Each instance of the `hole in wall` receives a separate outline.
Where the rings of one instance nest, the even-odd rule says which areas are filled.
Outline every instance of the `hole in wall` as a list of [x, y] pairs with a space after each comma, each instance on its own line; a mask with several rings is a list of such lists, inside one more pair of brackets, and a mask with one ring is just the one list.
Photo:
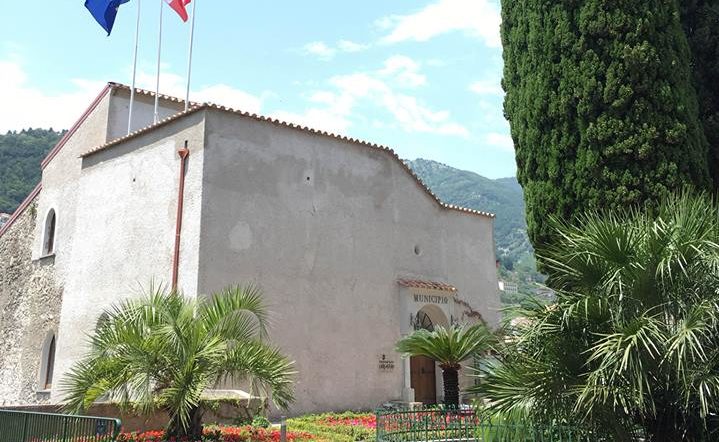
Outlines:
[[421, 255], [422, 251], [419, 245], [415, 245], [414, 248], [414, 252], [417, 256]]
[[311, 178], [308, 176], [306, 177], [306, 181], [310, 181]]

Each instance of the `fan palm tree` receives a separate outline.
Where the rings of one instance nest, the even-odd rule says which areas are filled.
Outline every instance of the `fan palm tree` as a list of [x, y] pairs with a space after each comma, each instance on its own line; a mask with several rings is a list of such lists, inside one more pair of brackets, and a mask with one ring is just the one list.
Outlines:
[[438, 363], [443, 373], [444, 401], [446, 406], [457, 408], [459, 404], [459, 382], [458, 375], [461, 368], [461, 363], [473, 356], [488, 350], [492, 340], [490, 332], [484, 324], [479, 323], [472, 326], [463, 326], [437, 327], [432, 331], [421, 329], [402, 339], [397, 344], [397, 351], [403, 353], [405, 357], [416, 356], [423, 356], [431, 358]]
[[644, 439], [649, 441], [718, 440], [716, 415], [719, 409], [719, 207], [710, 197], [683, 194], [669, 198], [656, 208], [644, 210], [628, 210], [624, 213], [591, 213], [581, 217], [572, 225], [555, 221], [554, 226], [559, 238], [555, 245], [538, 253], [550, 272], [551, 285], [557, 290], [557, 303], [550, 306], [536, 305], [519, 312], [527, 319], [508, 329], [511, 341], [500, 353], [500, 364], [488, 371], [478, 390], [486, 396], [495, 412], [529, 417], [532, 421], [582, 423], [612, 441]]
[[246, 381], [263, 394], [271, 394], [274, 404], [285, 408], [293, 399], [292, 381], [293, 365], [277, 348], [266, 343], [268, 314], [259, 289], [253, 286], [231, 286], [211, 296], [189, 299], [176, 292], [153, 287], [143, 298], [124, 301], [106, 311], [91, 338], [89, 354], [72, 368], [64, 382], [66, 409], [75, 412], [84, 410], [100, 397], [115, 401], [125, 406], [134, 405], [142, 412], [151, 412], [159, 408], [166, 410], [171, 418], [166, 430], [168, 436], [186, 436], [198, 441], [202, 433], [202, 417], [201, 396], [204, 390], [226, 380]]

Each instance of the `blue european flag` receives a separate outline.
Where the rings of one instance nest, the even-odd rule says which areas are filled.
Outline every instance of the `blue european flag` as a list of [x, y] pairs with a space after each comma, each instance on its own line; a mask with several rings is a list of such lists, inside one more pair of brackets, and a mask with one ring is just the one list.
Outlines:
[[112, 30], [114, 24], [118, 9], [120, 5], [128, 2], [130, 0], [85, 0], [85, 6], [90, 12], [97, 22], [105, 29], [109, 36]]

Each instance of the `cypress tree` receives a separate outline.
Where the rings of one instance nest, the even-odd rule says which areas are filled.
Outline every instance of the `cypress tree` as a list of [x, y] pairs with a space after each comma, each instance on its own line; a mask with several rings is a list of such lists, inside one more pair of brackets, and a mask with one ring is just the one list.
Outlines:
[[503, 0], [502, 5], [502, 35], [504, 54], [505, 115], [509, 121], [515, 145], [519, 180], [525, 191], [529, 236], [536, 248], [552, 242], [546, 220], [551, 215], [567, 220], [586, 209], [607, 208], [623, 209], [630, 205], [657, 201], [672, 191], [687, 185], [708, 187], [707, 143], [702, 131], [689, 63], [689, 47], [679, 19], [679, 3], [673, 0]]
[[691, 53], [691, 65], [695, 87], [698, 97], [700, 118], [709, 147], [708, 161], [710, 174], [713, 180], [714, 188], [719, 190], [719, 80], [719, 25], [719, 0], [685, 0], [681, 2], [682, 14], [681, 21], [688, 40]]

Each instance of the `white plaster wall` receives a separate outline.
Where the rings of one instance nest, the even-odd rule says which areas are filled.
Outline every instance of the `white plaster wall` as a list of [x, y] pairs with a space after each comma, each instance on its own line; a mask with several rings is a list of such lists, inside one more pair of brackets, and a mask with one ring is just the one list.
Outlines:
[[37, 211], [39, 220], [35, 228], [35, 237], [32, 254], [33, 259], [37, 259], [42, 255], [43, 229], [46, 216], [50, 209], [54, 209], [56, 213], [55, 267], [61, 281], [66, 277], [68, 259], [71, 254], [71, 250], [75, 229], [75, 210], [77, 190], [77, 184], [80, 173], [80, 154], [106, 142], [106, 130], [110, 97], [108, 93], [84, 122], [68, 140], [54, 158], [47, 164], [42, 173], [42, 183], [43, 189], [39, 196]]
[[[187, 139], [190, 152], [186, 177], [179, 286], [188, 296], [195, 296], [197, 287], [198, 248], [203, 157], [204, 115], [200, 112], [85, 158], [77, 190], [77, 216], [72, 253], [65, 281], [65, 289], [60, 322], [60, 337], [57, 348], [56, 375], [60, 380], [72, 364], [86, 353], [87, 334], [95, 328], [97, 320], [104, 309], [124, 298], [137, 296], [152, 282], [170, 284], [174, 244], [180, 160], [177, 151]], [[53, 400], [61, 399], [61, 393], [54, 387]]]
[[[109, 123], [107, 127], [107, 139], [112, 140], [127, 135], [128, 117], [130, 98], [130, 93], [129, 89], [121, 88], [117, 88], [112, 91], [113, 96], [110, 103], [109, 112]], [[154, 97], [139, 93], [135, 95], [135, 100], [133, 106], [133, 118], [131, 131], [135, 131], [154, 124]], [[158, 113], [161, 120], [184, 110], [184, 103], [162, 99], [160, 99]]]
[[[208, 111], [199, 276], [200, 292], [207, 293], [232, 283], [254, 281], [261, 285], [275, 315], [272, 337], [297, 363], [297, 400], [292, 413], [337, 409], [370, 408], [401, 396], [403, 384], [402, 362], [394, 351], [403, 318], [396, 278], [409, 277], [450, 282], [459, 288], [458, 295], [480, 311], [490, 324], [498, 322], [498, 298], [491, 219], [442, 209], [387, 152], [219, 111]], [[397, 367], [389, 373], [378, 370], [378, 359], [382, 353], [393, 355]], [[416, 244], [423, 250], [419, 256], [413, 252]]]
[[[111, 89], [43, 170], [42, 177], [42, 190], [37, 201], [37, 222], [34, 228], [31, 255], [34, 262], [52, 266], [60, 290], [71, 281], [78, 278], [73, 261], [77, 255], [73, 253], [73, 247], [79, 234], [81, 239], [85, 232], [77, 227], [86, 219], [88, 205], [79, 206], [80, 182], [82, 163], [80, 155], [125, 134], [126, 130], [129, 92], [123, 89]], [[56, 232], [54, 257], [42, 258], [42, 250], [44, 221], [50, 209], [54, 209], [56, 213]], [[136, 121], [144, 127], [152, 118], [152, 113], [147, 117], [148, 99], [145, 97], [137, 101], [135, 108], [138, 117]], [[82, 304], [84, 294], [75, 293], [64, 291], [62, 301], [71, 305]], [[72, 341], [63, 343], [63, 332], [59, 330], [56, 359], [62, 359], [64, 350], [74, 348]], [[161, 99], [161, 115], [166, 116], [176, 113], [178, 109], [178, 103]], [[47, 296], [43, 293], [28, 293], [28, 296]], [[78, 334], [65, 331], [70, 339]], [[96, 209], [92, 207], [88, 212], [92, 213]], [[58, 388], [53, 386], [54, 392]]]

